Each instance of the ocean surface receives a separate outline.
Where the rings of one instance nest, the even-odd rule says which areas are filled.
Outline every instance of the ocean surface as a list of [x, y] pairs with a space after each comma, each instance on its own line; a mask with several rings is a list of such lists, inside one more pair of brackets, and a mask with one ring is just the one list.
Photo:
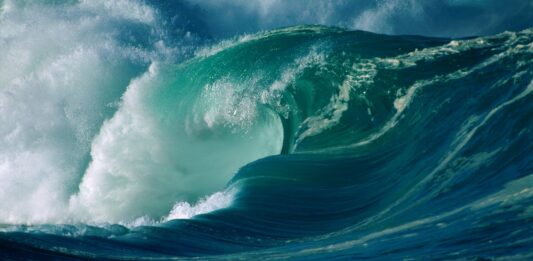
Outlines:
[[[196, 9], [177, 3], [156, 8], [130, 1], [54, 1], [46, 5], [29, 2], [0, 1], [0, 222], [0, 259], [94, 259], [295, 260], [418, 260], [423, 259], [508, 260], [533, 260], [533, 28], [481, 37], [451, 38], [380, 34], [319, 25], [300, 25], [239, 35], [223, 40], [211, 37], [203, 25], [186, 16]], [[167, 11], [178, 7], [186, 13], [168, 15]]]

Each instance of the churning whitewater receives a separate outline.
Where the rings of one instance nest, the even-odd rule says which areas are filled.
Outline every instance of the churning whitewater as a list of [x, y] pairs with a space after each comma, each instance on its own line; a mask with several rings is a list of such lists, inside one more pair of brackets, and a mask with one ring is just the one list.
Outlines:
[[[202, 257], [208, 259], [392, 259], [460, 258], [533, 259], [533, 208], [533, 32], [531, 28], [484, 36], [452, 39], [416, 36], [395, 36], [317, 25], [301, 25], [240, 35], [225, 41], [209, 35], [209, 23], [193, 19], [201, 7], [183, 2], [105, 1], [56, 1], [46, 4], [29, 1], [0, 1], [0, 258], [62, 258], [133, 259]], [[387, 10], [397, 8], [394, 0], [381, 9], [369, 9], [352, 20], [358, 25], [366, 25]], [[208, 11], [216, 4], [203, 6]]]
[[[189, 111], [153, 103], [148, 99], [156, 95], [170, 95], [173, 90], [154, 90], [169, 84], [172, 77], [162, 78], [160, 65], [169, 66], [165, 59], [174, 61], [186, 56], [188, 41], [195, 42], [186, 32], [179, 51], [170, 48], [165, 40], [151, 41], [151, 37], [165, 33], [157, 31], [158, 25], [152, 9], [144, 5], [87, 1], [62, 9], [48, 8], [43, 11], [33, 10], [47, 7], [40, 6], [19, 6], [14, 2], [7, 2], [3, 9], [1, 75], [1, 95], [2, 139], [1, 150], [2, 160], [0, 169], [1, 183], [0, 223], [17, 224], [91, 222], [130, 222], [141, 217], [160, 218], [169, 213], [174, 203], [186, 200], [193, 201], [204, 195], [221, 190], [237, 168], [258, 158], [279, 153], [281, 145], [275, 142], [279, 129], [255, 131], [232, 129], [242, 135], [224, 135], [226, 119], [233, 117], [234, 124], [252, 124], [251, 119], [238, 119], [234, 112], [224, 111], [218, 115], [213, 112], [196, 112], [205, 114], [207, 126], [200, 125]], [[127, 35], [117, 35], [116, 28], [118, 22], [131, 27]], [[233, 97], [213, 97], [204, 99], [218, 99], [229, 110]], [[225, 136], [211, 139], [199, 137], [210, 133]], [[186, 102], [189, 97], [184, 96], [172, 103]], [[209, 154], [208, 162], [196, 160]], [[244, 111], [251, 115], [256, 112]]]

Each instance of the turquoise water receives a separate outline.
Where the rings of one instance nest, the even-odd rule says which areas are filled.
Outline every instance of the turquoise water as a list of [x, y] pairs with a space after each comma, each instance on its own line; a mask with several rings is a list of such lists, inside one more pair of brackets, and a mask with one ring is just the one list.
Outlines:
[[[0, 197], [0, 258], [112, 259], [264, 259], [459, 259], [493, 258], [522, 260], [532, 258], [533, 148], [533, 33], [531, 29], [488, 36], [458, 39], [384, 35], [324, 26], [295, 26], [241, 36], [230, 40], [211, 42], [187, 34], [172, 46], [168, 32], [155, 30], [163, 24], [140, 5], [126, 12], [94, 18], [101, 5], [83, 2], [80, 6], [49, 17], [54, 34], [41, 33], [43, 24], [23, 29], [14, 27], [0, 34], [5, 56], [0, 59], [0, 104], [1, 130]], [[28, 6], [13, 17], [3, 13], [4, 24], [18, 20], [39, 19]], [[123, 36], [113, 29], [118, 21], [132, 29]], [[167, 41], [153, 41], [154, 35], [163, 35]], [[49, 41], [34, 42], [44, 37]]]

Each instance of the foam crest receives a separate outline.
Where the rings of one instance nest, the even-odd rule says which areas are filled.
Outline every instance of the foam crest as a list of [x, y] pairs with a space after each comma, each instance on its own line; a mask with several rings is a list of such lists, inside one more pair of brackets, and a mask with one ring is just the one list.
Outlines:
[[237, 191], [231, 189], [226, 191], [221, 192], [217, 192], [211, 195], [204, 197], [194, 204], [192, 205], [188, 202], [183, 201], [176, 203], [169, 214], [164, 220], [166, 221], [174, 219], [188, 219], [193, 217], [199, 215], [211, 212], [219, 209], [226, 208], [230, 206]]
[[296, 144], [298, 144], [306, 138], [319, 134], [328, 129], [338, 124], [341, 119], [344, 112], [348, 110], [348, 106], [354, 92], [356, 92], [364, 98], [367, 89], [373, 82], [373, 80], [377, 72], [376, 65], [369, 61], [364, 60], [359, 63], [352, 65], [351, 71], [345, 76], [345, 80], [339, 85], [337, 94], [332, 96], [329, 103], [324, 107], [318, 115], [312, 116], [306, 119], [302, 124], [304, 131], [299, 134]]

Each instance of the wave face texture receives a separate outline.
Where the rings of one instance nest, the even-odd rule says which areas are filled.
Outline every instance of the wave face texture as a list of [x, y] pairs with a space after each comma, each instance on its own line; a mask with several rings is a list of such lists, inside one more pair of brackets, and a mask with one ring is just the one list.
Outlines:
[[[203, 259], [421, 259], [494, 258], [523, 260], [533, 258], [533, 49], [533, 31], [517, 21], [531, 14], [532, 6], [525, 1], [500, 8], [501, 12], [518, 18], [508, 26], [501, 17], [493, 17], [494, 28], [483, 27], [481, 33], [507, 26], [518, 30], [484, 36], [455, 39], [414, 36], [390, 36], [336, 27], [301, 25], [259, 32], [255, 31], [296, 24], [318, 23], [390, 33], [421, 33], [429, 29], [409, 27], [414, 13], [429, 17], [431, 9], [417, 1], [384, 1], [361, 6], [348, 16], [349, 3], [314, 2], [297, 18], [270, 19], [273, 12], [287, 17], [300, 7], [296, 1], [284, 7], [279, 1], [233, 2], [169, 1], [153, 2], [131, 1], [0, 1], [0, 258], [32, 258], [161, 259], [199, 257]], [[445, 12], [475, 10], [476, 17], [494, 14], [476, 1], [442, 1], [439, 5]], [[448, 29], [435, 15], [433, 35], [445, 35]], [[225, 3], [228, 12], [215, 13]], [[458, 34], [472, 33], [467, 25]], [[312, 15], [326, 9], [325, 16]], [[228, 35], [239, 35], [224, 41]]]

